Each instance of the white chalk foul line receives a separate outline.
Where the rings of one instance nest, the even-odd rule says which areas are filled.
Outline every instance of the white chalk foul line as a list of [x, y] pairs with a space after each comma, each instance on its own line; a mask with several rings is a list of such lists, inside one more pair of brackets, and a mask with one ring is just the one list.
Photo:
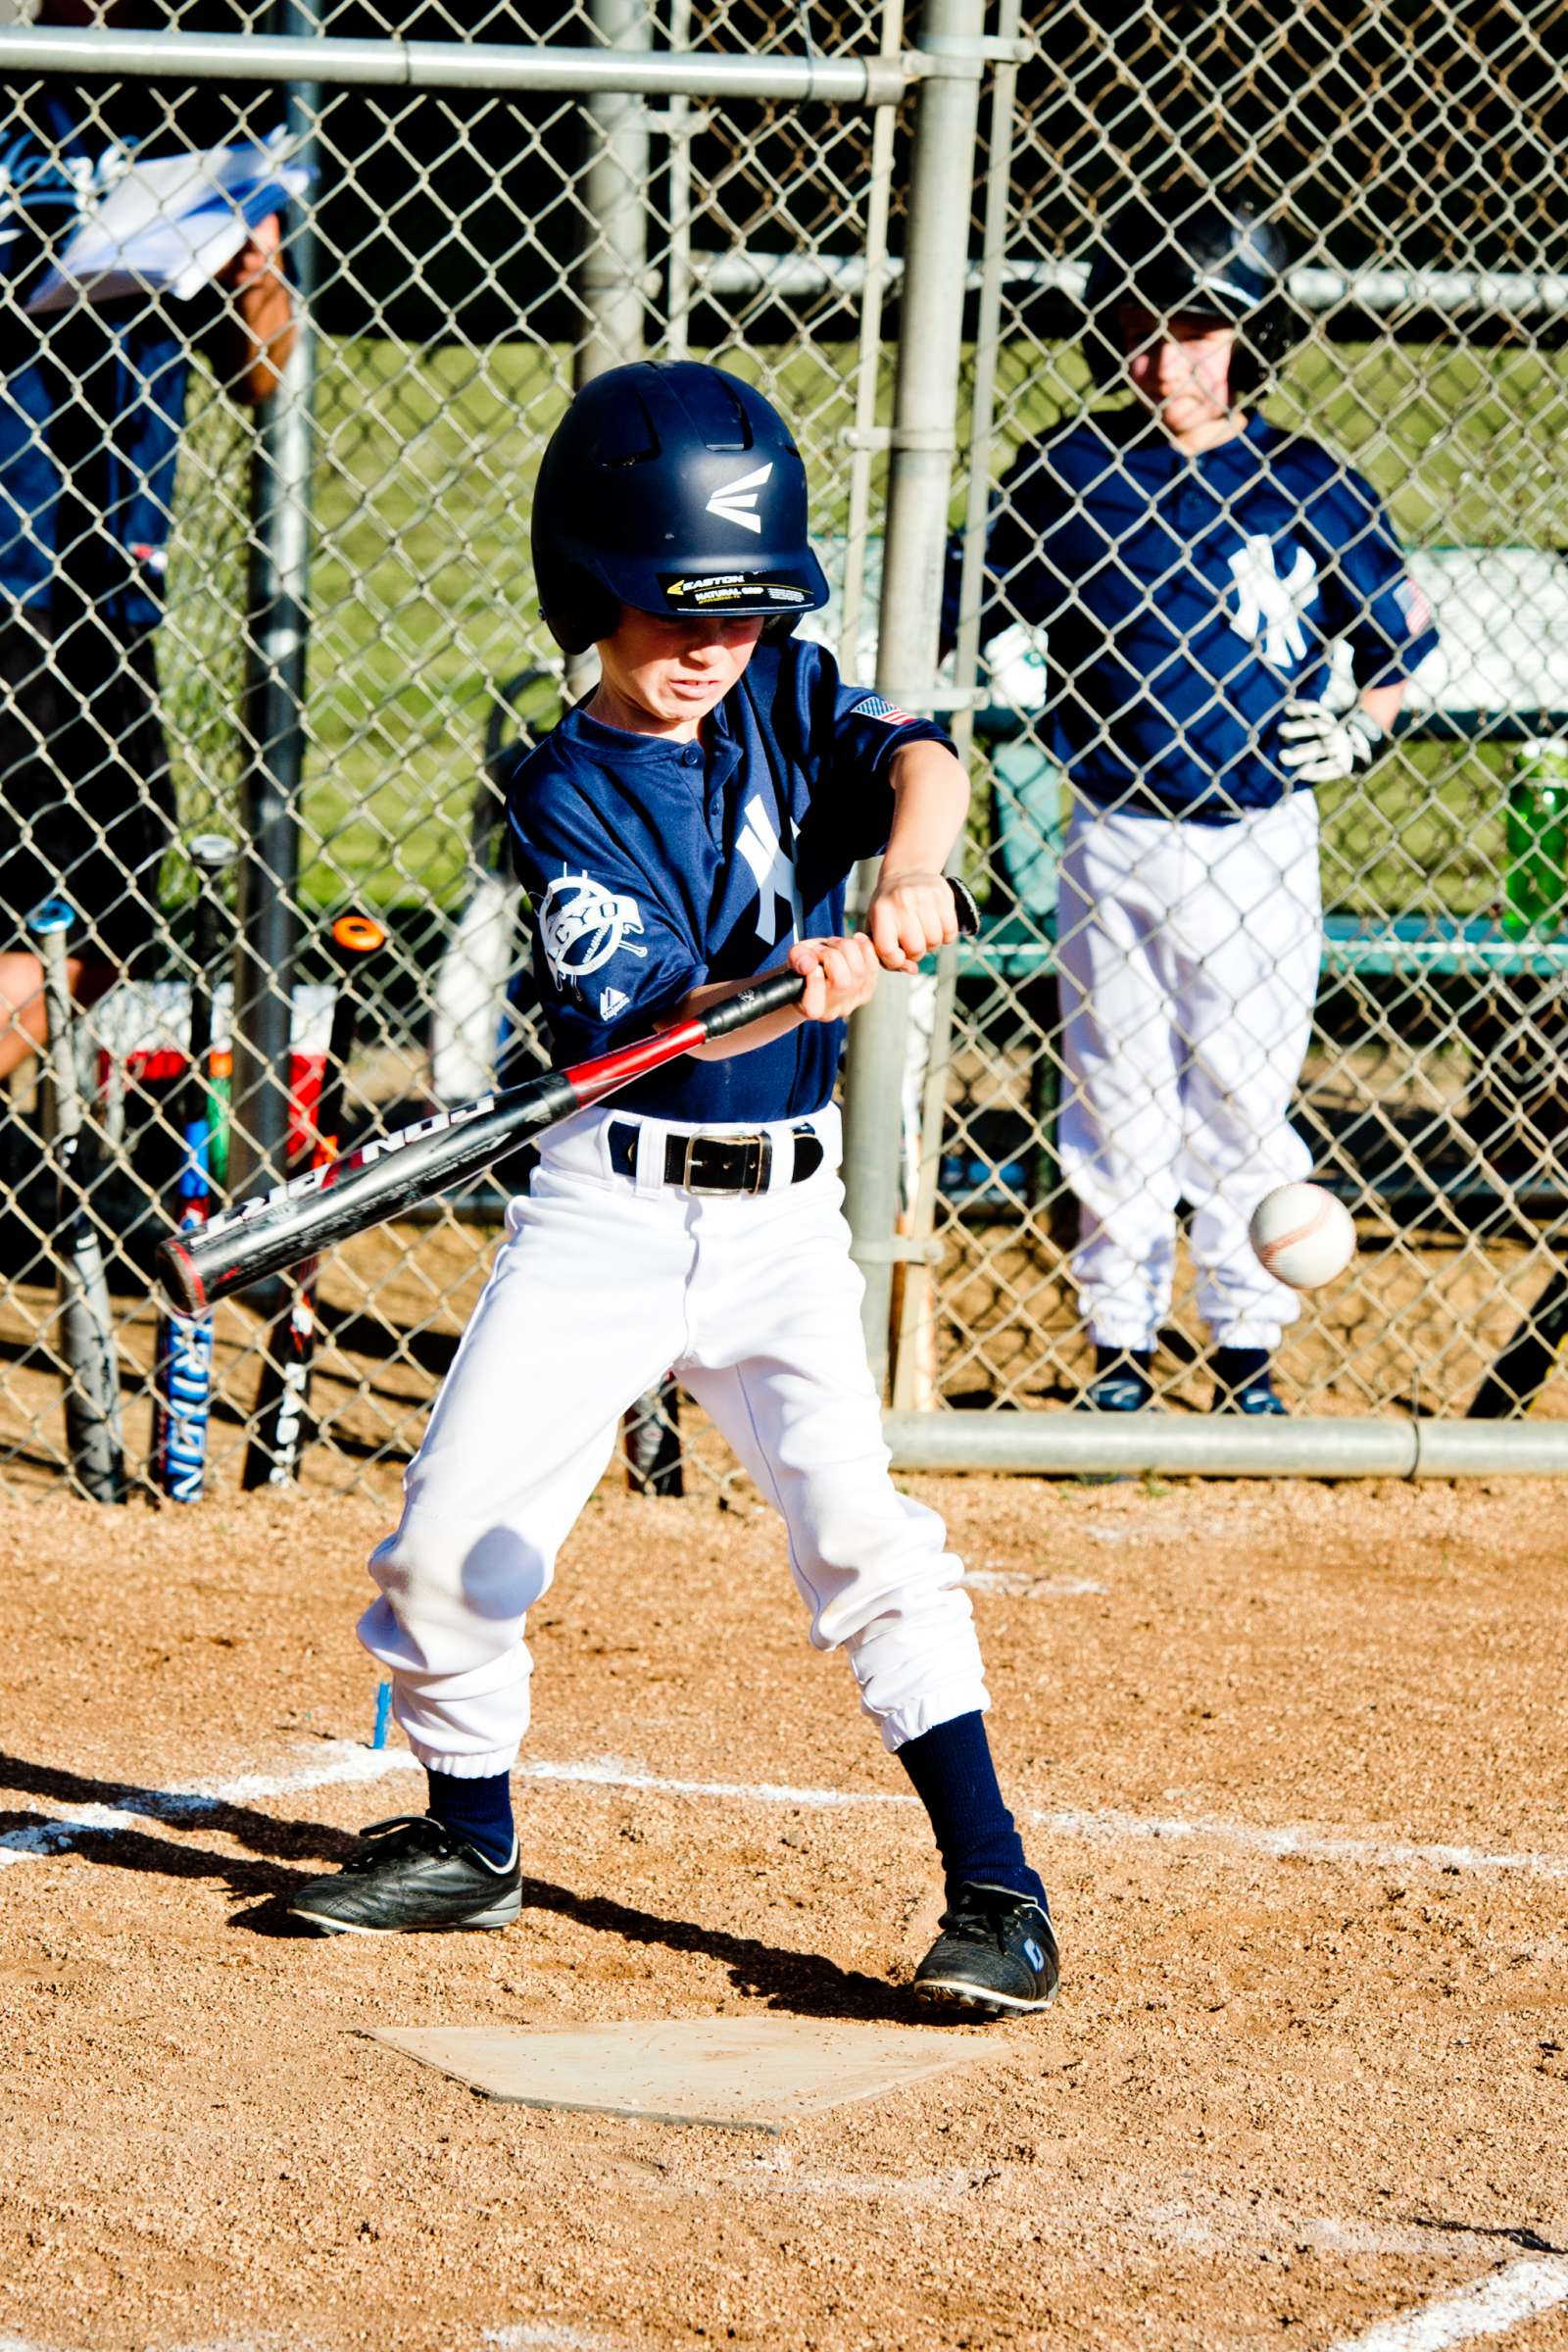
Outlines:
[[1203, 1844], [1278, 1859], [1288, 1858], [1369, 1867], [1462, 1873], [1511, 1873], [1553, 1880], [1568, 1880], [1568, 1855], [1517, 1850], [1489, 1851], [1464, 1844], [1424, 1843], [1347, 1837], [1306, 1825], [1264, 1826], [1221, 1818], [1151, 1817], [1113, 1811], [1037, 1811], [1023, 1815], [1030, 1825], [1061, 1837], [1115, 1843], [1154, 1842]]
[[1329, 2352], [1446, 2352], [1446, 2348], [1502, 2333], [1568, 2301], [1568, 2257], [1526, 2257], [1467, 2285], [1354, 2335], [1338, 2338]]
[[[1568, 1855], [1513, 1850], [1490, 1851], [1465, 1844], [1404, 1842], [1343, 1836], [1308, 1825], [1263, 1826], [1222, 1818], [1153, 1817], [1112, 1810], [1021, 1809], [1024, 1821], [1052, 1837], [1102, 1843], [1182, 1845], [1254, 1856], [1385, 1869], [1419, 1869], [1568, 1880]], [[176, 1791], [126, 1787], [107, 1802], [84, 1804], [0, 1836], [0, 1865], [61, 1852], [87, 1835], [124, 1831], [138, 1819], [192, 1826], [225, 1805], [242, 1805], [332, 1785], [368, 1784], [419, 1767], [405, 1748], [374, 1750], [349, 1742], [333, 1742], [307, 1764], [277, 1773], [252, 1773]], [[912, 1794], [680, 1778], [644, 1772], [613, 1758], [567, 1763], [525, 1760], [515, 1769], [518, 1780], [581, 1785], [666, 1796], [808, 1809], [916, 1808]]]
[[529, 2322], [484, 2329], [480, 2339], [487, 2352], [617, 2352], [613, 2340], [601, 2333], [559, 2323], [547, 2322]]
[[[1111, 1810], [1020, 1809], [1024, 1821], [1059, 1838], [1113, 1843], [1200, 1843], [1272, 1858], [1297, 1858], [1383, 1868], [1418, 1868], [1461, 1872], [1494, 1871], [1568, 1880], [1568, 1856], [1522, 1851], [1487, 1851], [1467, 1845], [1428, 1844], [1348, 1838], [1304, 1825], [1265, 1826], [1215, 1818], [1152, 1817]], [[849, 1791], [784, 1785], [687, 1780], [636, 1771], [614, 1760], [575, 1764], [520, 1763], [517, 1778], [592, 1785], [659, 1794], [792, 1806], [805, 1809], [871, 1806], [915, 1807], [918, 1799], [900, 1792]]]

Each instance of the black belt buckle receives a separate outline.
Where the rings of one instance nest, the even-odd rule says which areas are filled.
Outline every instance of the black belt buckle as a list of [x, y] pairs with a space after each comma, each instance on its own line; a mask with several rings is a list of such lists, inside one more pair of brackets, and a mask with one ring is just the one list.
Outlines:
[[766, 1135], [727, 1139], [689, 1135], [682, 1139], [670, 1138], [673, 1158], [678, 1154], [678, 1169], [672, 1172], [666, 1165], [666, 1179], [697, 1195], [756, 1195], [767, 1189], [772, 1164], [772, 1140]]

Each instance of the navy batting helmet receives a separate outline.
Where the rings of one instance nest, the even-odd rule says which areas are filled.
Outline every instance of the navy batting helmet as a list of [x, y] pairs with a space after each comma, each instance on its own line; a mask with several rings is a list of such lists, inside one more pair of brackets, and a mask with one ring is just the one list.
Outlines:
[[1142, 200], [1127, 204], [1111, 219], [1091, 269], [1084, 302], [1089, 315], [1084, 343], [1096, 380], [1104, 388], [1124, 380], [1125, 355], [1114, 318], [1120, 305], [1133, 302], [1163, 318], [1179, 314], [1212, 318], [1238, 330], [1238, 344], [1231, 378], [1233, 392], [1253, 389], [1293, 340], [1284, 286], [1287, 251], [1283, 234], [1250, 205], [1200, 196], [1185, 208], [1176, 200], [1157, 212]]
[[633, 363], [596, 376], [579, 391], [545, 450], [536, 485], [531, 535], [535, 575], [544, 615], [563, 650], [575, 655], [614, 629], [620, 607], [675, 617], [761, 615], [785, 621], [827, 603], [828, 586], [808, 539], [806, 470], [789, 429], [767, 400], [742, 379], [704, 363]]

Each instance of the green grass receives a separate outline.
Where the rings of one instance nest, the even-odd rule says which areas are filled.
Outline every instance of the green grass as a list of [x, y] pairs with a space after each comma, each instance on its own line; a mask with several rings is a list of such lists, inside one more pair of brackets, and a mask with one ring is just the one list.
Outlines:
[[[320, 352], [303, 889], [308, 906], [447, 904], [460, 888], [491, 698], [500, 681], [556, 658], [534, 605], [527, 542], [531, 474], [564, 402], [562, 355], [526, 342], [479, 349], [326, 341]], [[1408, 542], [1550, 545], [1568, 540], [1568, 484], [1555, 460], [1568, 424], [1568, 361], [1553, 355], [1313, 347], [1284, 379], [1269, 413], [1337, 446], [1374, 480]], [[168, 618], [160, 644], [183, 816], [192, 826], [233, 809], [242, 760], [236, 726], [244, 556], [244, 429], [215, 393], [197, 400], [183, 453]], [[1329, 903], [1357, 911], [1484, 907], [1496, 897], [1501, 846], [1502, 756], [1427, 745], [1396, 748], [1364, 784], [1324, 794]], [[760, 381], [796, 420], [813, 481], [813, 527], [829, 536], [846, 529], [855, 355], [849, 346], [713, 355]], [[1079, 408], [1086, 386], [1077, 350], [1005, 349], [1001, 357], [997, 473], [1018, 443]], [[891, 416], [891, 361], [880, 369], [878, 415]]]

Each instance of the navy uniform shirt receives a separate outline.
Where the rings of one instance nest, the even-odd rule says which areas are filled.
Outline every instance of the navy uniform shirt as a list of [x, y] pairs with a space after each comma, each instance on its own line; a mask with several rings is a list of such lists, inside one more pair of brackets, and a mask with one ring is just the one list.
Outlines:
[[[556, 1061], [572, 1064], [648, 1032], [699, 985], [777, 969], [796, 941], [843, 933], [845, 882], [855, 862], [885, 848], [894, 809], [888, 765], [904, 743], [949, 740], [935, 724], [897, 712], [869, 689], [842, 686], [832, 657], [812, 642], [760, 643], [743, 676], [708, 719], [701, 744], [631, 733], [599, 723], [580, 707], [519, 762], [508, 800], [508, 827], [514, 863], [535, 914], [534, 967]], [[717, 1062], [682, 1060], [632, 1085], [615, 1100], [652, 1114], [698, 1123], [777, 1120], [808, 1115], [830, 1101], [843, 1049], [843, 1023], [800, 1023], [776, 1042]]]
[[1217, 822], [1276, 803], [1293, 786], [1278, 762], [1280, 717], [1287, 700], [1323, 697], [1334, 639], [1349, 641], [1358, 690], [1402, 681], [1438, 642], [1425, 597], [1408, 579], [1398, 544], [1370, 485], [1312, 440], [1285, 433], [1254, 414], [1242, 434], [1197, 457], [1186, 456], [1138, 409], [1093, 416], [1021, 453], [1003, 487], [988, 548], [987, 637], [1015, 619], [1046, 628], [1052, 750], [1079, 791], [1096, 803]]

